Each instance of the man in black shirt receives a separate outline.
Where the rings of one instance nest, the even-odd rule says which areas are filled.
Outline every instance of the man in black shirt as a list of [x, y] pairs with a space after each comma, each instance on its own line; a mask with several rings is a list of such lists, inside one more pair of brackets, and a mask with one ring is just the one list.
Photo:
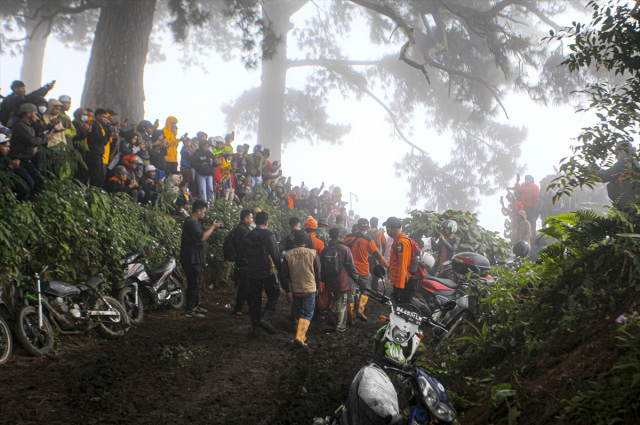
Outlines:
[[[289, 219], [289, 225], [291, 232], [290, 234], [282, 239], [280, 243], [279, 248], [282, 253], [287, 250], [295, 249], [294, 238], [295, 231], [301, 229], [301, 220], [297, 217], [293, 217]], [[314, 244], [310, 236], [307, 235], [305, 242], [305, 248], [315, 249]]]
[[249, 295], [249, 283], [247, 275], [247, 267], [248, 261], [242, 256], [242, 242], [244, 238], [252, 229], [250, 225], [253, 221], [253, 215], [251, 210], [243, 209], [240, 214], [240, 224], [236, 227], [232, 242], [236, 255], [236, 259], [235, 263], [236, 267], [235, 275], [238, 289], [235, 306], [232, 313], [240, 315], [242, 310], [245, 300], [250, 308]]
[[[260, 212], [255, 215], [256, 228], [247, 234], [244, 238], [241, 245], [242, 255], [247, 261], [247, 273], [249, 284], [250, 311], [253, 331], [253, 335], [258, 337], [262, 326], [271, 334], [277, 333], [271, 322], [280, 293], [280, 288], [276, 276], [276, 272], [280, 273], [281, 261], [278, 245], [275, 235], [267, 229], [269, 215], [265, 212]], [[265, 308], [264, 319], [261, 323], [262, 294], [263, 288], [267, 296], [267, 302]]]
[[205, 229], [199, 222], [205, 215], [208, 204], [204, 201], [198, 200], [193, 203], [191, 216], [184, 221], [181, 242], [180, 262], [186, 274], [188, 285], [186, 307], [187, 311], [186, 316], [200, 318], [205, 316], [201, 313], [207, 313], [205, 309], [199, 306], [199, 296], [198, 292], [200, 279], [202, 275], [203, 267], [205, 260], [205, 242], [211, 235], [214, 230], [220, 227], [221, 223], [216, 221], [212, 226]]

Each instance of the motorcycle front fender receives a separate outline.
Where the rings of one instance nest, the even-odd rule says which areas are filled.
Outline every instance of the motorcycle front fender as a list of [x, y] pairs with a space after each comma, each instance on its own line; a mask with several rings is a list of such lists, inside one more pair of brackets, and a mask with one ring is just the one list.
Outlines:
[[121, 282], [120, 283], [118, 287], [119, 290], [126, 287], [131, 287], [135, 288], [136, 292], [138, 291], [138, 282], [135, 278], [131, 277], [126, 279]]

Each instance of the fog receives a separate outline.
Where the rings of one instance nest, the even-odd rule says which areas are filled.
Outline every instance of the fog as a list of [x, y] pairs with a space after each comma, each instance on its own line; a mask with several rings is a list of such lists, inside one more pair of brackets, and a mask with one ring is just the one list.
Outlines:
[[[406, 195], [409, 187], [405, 177], [396, 177], [394, 166], [411, 148], [396, 136], [384, 110], [372, 100], [365, 97], [361, 101], [332, 92], [327, 107], [331, 122], [351, 125], [351, 130], [338, 146], [322, 143], [311, 145], [305, 142], [289, 143], [283, 153], [283, 174], [292, 176], [294, 185], [298, 185], [303, 181], [310, 187], [319, 187], [321, 183], [339, 185], [348, 201], [350, 192], [358, 196], [359, 202], [352, 204], [356, 214], [366, 217], [405, 216], [410, 206]], [[234, 129], [226, 128], [221, 106], [232, 101], [247, 89], [260, 85], [260, 71], [247, 71], [240, 61], [225, 62], [214, 52], [202, 60], [207, 72], [197, 67], [184, 69], [177, 59], [181, 54], [171, 40], [171, 35], [165, 35], [162, 45], [167, 61], [146, 65], [145, 72], [145, 117], [153, 122], [157, 117], [162, 124], [167, 116], [176, 116], [179, 121], [179, 134], [186, 132], [193, 136], [198, 131], [206, 131], [210, 136], [223, 135]], [[503, 100], [510, 119], [500, 118], [511, 125], [528, 128], [528, 136], [522, 147], [521, 164], [536, 180], [553, 173], [561, 158], [571, 155], [570, 147], [582, 128], [595, 122], [591, 115], [576, 114], [571, 106], [545, 106], [532, 102], [525, 94], [510, 94]], [[58, 82], [48, 97], [69, 94], [73, 100], [72, 109], [78, 108], [90, 53], [69, 49], [50, 36], [46, 52], [43, 73], [43, 84], [54, 79]], [[445, 162], [452, 153], [449, 134], [439, 135], [425, 127], [424, 119], [418, 112], [412, 124], [415, 129], [409, 139], [430, 153], [436, 161]], [[482, 225], [491, 230], [502, 231], [504, 218], [500, 213], [499, 195], [484, 198], [478, 211]], [[363, 36], [346, 40], [343, 48], [353, 59], [374, 59], [382, 53], [381, 47], [370, 44], [365, 30]], [[20, 77], [21, 58], [2, 55], [0, 59], [0, 86], [4, 95], [9, 94], [11, 81]], [[303, 88], [308, 69], [295, 68], [287, 72], [287, 87]], [[315, 7], [310, 3], [294, 16], [293, 23], [302, 22], [315, 12]], [[295, 57], [295, 43], [290, 32], [289, 55]], [[244, 143], [246, 135], [238, 132], [235, 139]], [[246, 143], [255, 144], [255, 135], [251, 135]]]

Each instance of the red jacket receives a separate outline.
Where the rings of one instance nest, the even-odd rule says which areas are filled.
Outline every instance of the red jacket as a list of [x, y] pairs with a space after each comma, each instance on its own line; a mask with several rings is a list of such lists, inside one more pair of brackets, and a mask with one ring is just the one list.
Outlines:
[[353, 259], [350, 249], [344, 245], [344, 241], [331, 240], [323, 250], [320, 256], [321, 262], [323, 257], [327, 252], [330, 247], [335, 246], [341, 259], [343, 266], [338, 275], [331, 277], [326, 277], [322, 279], [327, 290], [334, 293], [349, 292], [349, 286], [347, 278], [347, 273], [356, 282], [359, 276], [356, 268]]
[[534, 183], [520, 185], [519, 183], [516, 183], [515, 188], [519, 193], [521, 197], [521, 201], [523, 206], [528, 207], [538, 207], [540, 198], [539, 197], [539, 187]]

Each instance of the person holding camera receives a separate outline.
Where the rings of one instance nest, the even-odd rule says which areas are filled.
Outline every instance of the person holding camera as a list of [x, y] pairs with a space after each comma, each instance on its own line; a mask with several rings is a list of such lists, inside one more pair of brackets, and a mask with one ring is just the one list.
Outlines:
[[199, 295], [199, 283], [202, 275], [203, 267], [205, 260], [205, 242], [211, 235], [213, 231], [221, 227], [222, 223], [216, 221], [209, 227], [206, 228], [199, 222], [204, 218], [208, 205], [206, 201], [198, 200], [193, 203], [191, 214], [183, 223], [183, 230], [181, 240], [180, 262], [187, 278], [186, 307], [186, 317], [191, 318], [202, 318], [207, 311], [200, 306]]

